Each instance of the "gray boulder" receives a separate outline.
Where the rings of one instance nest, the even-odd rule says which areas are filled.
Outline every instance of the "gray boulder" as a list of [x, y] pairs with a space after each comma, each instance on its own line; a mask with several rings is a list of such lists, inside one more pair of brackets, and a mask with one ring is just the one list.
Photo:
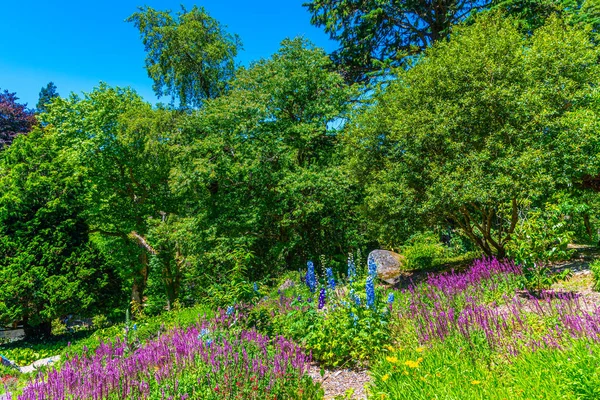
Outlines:
[[390, 284], [394, 284], [398, 282], [400, 276], [406, 265], [406, 259], [403, 255], [387, 250], [373, 250], [368, 257], [374, 261], [377, 267], [377, 274], [380, 279]]

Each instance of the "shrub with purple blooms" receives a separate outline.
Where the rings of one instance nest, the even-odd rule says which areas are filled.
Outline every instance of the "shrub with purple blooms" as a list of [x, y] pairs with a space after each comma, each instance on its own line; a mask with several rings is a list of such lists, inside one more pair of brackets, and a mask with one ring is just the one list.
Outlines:
[[322, 395], [320, 390], [305, 373], [311, 358], [297, 345], [282, 337], [271, 338], [251, 330], [234, 331], [223, 329], [232, 323], [233, 317], [222, 311], [219, 316], [210, 322], [205, 321], [187, 329], [174, 329], [132, 351], [126, 340], [103, 343], [94, 351], [74, 356], [66, 361], [60, 370], [54, 370], [33, 380], [21, 393], [13, 396], [15, 400], [54, 399], [212, 399], [234, 398], [255, 399], [320, 399]]
[[424, 399], [433, 397], [471, 399], [579, 398], [584, 399], [598, 398], [600, 379], [600, 307], [576, 293], [547, 291], [532, 294], [522, 290], [523, 274], [521, 267], [510, 261], [492, 258], [478, 260], [466, 271], [431, 275], [423, 282], [412, 286], [394, 296], [393, 336], [395, 340], [373, 368], [374, 381], [370, 392], [378, 398], [407, 398]]

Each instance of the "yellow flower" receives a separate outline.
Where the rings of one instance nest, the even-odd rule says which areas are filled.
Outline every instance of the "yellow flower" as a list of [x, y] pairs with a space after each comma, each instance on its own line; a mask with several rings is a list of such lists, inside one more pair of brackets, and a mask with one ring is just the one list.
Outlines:
[[394, 351], [394, 350], [393, 346], [389, 345], [386, 345], [386, 349], [390, 351]]
[[420, 353], [424, 351], [425, 349], [425, 347], [419, 347], [415, 350]]
[[403, 375], [409, 375], [409, 374], [405, 369], [403, 372]]
[[419, 362], [417, 361], [408, 360], [403, 364], [411, 368], [418, 368], [419, 364]]
[[418, 361], [419, 363], [423, 361], [423, 359], [424, 358], [420, 357], [417, 359], [417, 363]]
[[473, 385], [479, 385], [481, 382], [477, 380], [474, 380], [470, 383]]
[[382, 393], [380, 398], [383, 400], [384, 398], [385, 400], [386, 395], [383, 393]]
[[391, 363], [397, 363], [398, 361], [397, 357], [393, 356], [395, 357], [386, 356], [386, 360]]
[[385, 382], [389, 379], [390, 375], [388, 374], [386, 374], [382, 377], [382, 381]]

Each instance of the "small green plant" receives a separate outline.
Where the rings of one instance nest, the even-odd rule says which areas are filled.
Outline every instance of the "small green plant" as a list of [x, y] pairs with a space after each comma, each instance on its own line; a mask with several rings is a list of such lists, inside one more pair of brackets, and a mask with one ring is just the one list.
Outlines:
[[110, 324], [108, 319], [105, 314], [101, 314], [94, 316], [92, 319], [92, 324], [95, 329], [101, 329], [106, 327]]
[[413, 235], [402, 248], [402, 253], [407, 259], [408, 269], [413, 270], [427, 269], [432, 267], [436, 262], [444, 257], [444, 247], [437, 236], [431, 232], [427, 232]]
[[592, 276], [594, 284], [593, 288], [597, 291], [600, 291], [600, 259], [597, 259], [590, 263], [590, 269], [592, 273]]
[[506, 248], [508, 257], [514, 259], [517, 263], [527, 267], [532, 267], [534, 263], [539, 264], [544, 264], [555, 261], [568, 260], [572, 255], [574, 250], [568, 249], [568, 245], [571, 241], [574, 235], [567, 223], [566, 216], [562, 214], [558, 206], [547, 205], [545, 210], [537, 209], [529, 210], [526, 217], [521, 223], [517, 225], [513, 234], [511, 241], [507, 243]]
[[524, 274], [524, 285], [527, 290], [538, 293], [549, 288], [554, 284], [560, 281], [568, 279], [572, 276], [572, 272], [568, 268], [560, 272], [554, 272], [547, 266], [535, 263], [532, 265], [525, 265], [523, 270]]
[[56, 336], [66, 334], [68, 331], [68, 329], [64, 321], [63, 322], [60, 318], [56, 318], [52, 321], [51, 325], [51, 329], [52, 335]]

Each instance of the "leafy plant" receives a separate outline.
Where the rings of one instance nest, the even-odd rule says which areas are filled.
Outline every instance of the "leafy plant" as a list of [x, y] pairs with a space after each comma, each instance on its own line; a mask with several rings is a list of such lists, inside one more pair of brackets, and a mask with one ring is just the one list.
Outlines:
[[590, 263], [590, 270], [591, 270], [594, 283], [594, 290], [599, 291], [600, 291], [600, 259], [597, 259]]
[[402, 254], [406, 257], [408, 270], [417, 270], [431, 268], [434, 264], [435, 261], [441, 259], [444, 255], [444, 248], [438, 237], [432, 232], [426, 232], [413, 235], [402, 248]]

